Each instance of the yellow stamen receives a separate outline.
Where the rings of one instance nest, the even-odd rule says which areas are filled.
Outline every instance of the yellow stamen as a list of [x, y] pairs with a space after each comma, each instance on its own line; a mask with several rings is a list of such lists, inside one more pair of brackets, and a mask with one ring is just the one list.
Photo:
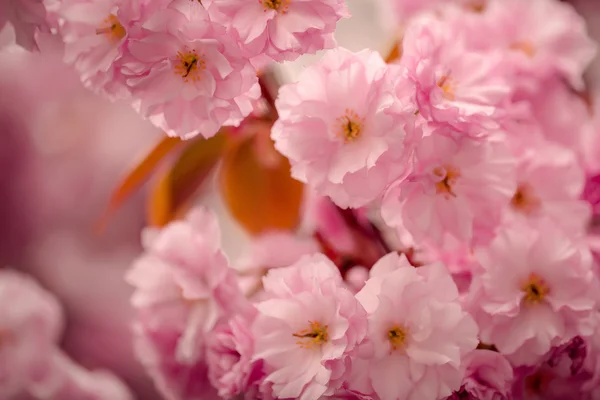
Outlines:
[[115, 44], [119, 43], [127, 34], [126, 30], [119, 20], [114, 14], [110, 14], [108, 18], [104, 20], [102, 26], [96, 30], [96, 34], [98, 35], [102, 34], [106, 36], [110, 43]]
[[455, 87], [454, 80], [449, 76], [444, 75], [438, 80], [437, 85], [442, 89], [444, 98], [451, 101], [455, 100]]
[[206, 64], [204, 60], [200, 57], [198, 55], [195, 50], [185, 50], [187, 51], [177, 53], [177, 59], [176, 63], [174, 67], [176, 74], [181, 76], [185, 82], [192, 81], [199, 81], [201, 78], [201, 71], [206, 70]]
[[456, 197], [456, 195], [453, 191], [453, 187], [456, 183], [457, 179], [461, 176], [460, 170], [452, 166], [448, 166], [440, 167], [434, 169], [433, 174], [443, 179], [435, 183], [436, 193], [440, 194], [449, 195]]
[[328, 325], [321, 325], [321, 323], [309, 321], [309, 328], [305, 329], [293, 334], [294, 338], [295, 337], [300, 339], [296, 342], [300, 347], [309, 349], [314, 348], [328, 342]]
[[353, 142], [360, 137], [363, 126], [363, 119], [359, 117], [357, 113], [349, 109], [345, 109], [345, 115], [336, 119], [337, 123], [339, 124], [338, 129], [337, 135], [343, 138], [345, 143]]
[[521, 289], [524, 293], [523, 301], [528, 304], [537, 304], [541, 302], [549, 292], [549, 288], [542, 279], [535, 274], [532, 273], [526, 281], [522, 284]]
[[528, 184], [524, 183], [525, 184], [519, 184], [515, 193], [511, 201], [511, 206], [517, 211], [521, 212], [525, 214], [529, 214], [537, 210], [541, 207], [541, 200], [537, 197], [533, 191], [532, 187]]
[[510, 47], [510, 49], [516, 51], [520, 51], [524, 53], [528, 57], [532, 58], [536, 55], [536, 50], [534, 46], [531, 42], [525, 41], [514, 42]]
[[406, 342], [407, 334], [405, 329], [395, 324], [387, 333], [387, 337], [390, 343], [391, 351], [395, 351], [403, 349]]
[[260, 0], [261, 4], [263, 5], [264, 9], [265, 12], [269, 10], [274, 10], [279, 13], [284, 14], [286, 13], [289, 6], [290, 0]]

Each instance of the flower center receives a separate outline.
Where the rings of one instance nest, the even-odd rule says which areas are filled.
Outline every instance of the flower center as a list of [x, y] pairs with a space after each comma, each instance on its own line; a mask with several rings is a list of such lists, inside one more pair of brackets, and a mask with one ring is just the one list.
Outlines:
[[511, 201], [511, 206], [516, 210], [526, 214], [530, 214], [540, 208], [541, 202], [539, 198], [535, 195], [531, 186], [525, 183], [526, 184], [519, 184], [515, 193]]
[[534, 274], [531, 274], [528, 279], [522, 286], [521, 289], [524, 293], [524, 302], [530, 304], [536, 304], [540, 303], [549, 292], [549, 288], [541, 278]]
[[295, 337], [300, 339], [296, 342], [301, 347], [310, 349], [328, 342], [328, 325], [321, 325], [321, 323], [309, 321], [309, 328], [300, 331], [293, 334], [294, 338]]
[[353, 142], [360, 137], [363, 127], [363, 119], [359, 117], [357, 113], [349, 109], [345, 109], [345, 115], [336, 119], [338, 126], [337, 131], [337, 135], [343, 139], [345, 143]]
[[402, 350], [405, 344], [407, 333], [405, 329], [395, 324], [387, 333], [387, 337], [391, 347], [391, 351]]
[[453, 191], [453, 187], [456, 183], [457, 179], [461, 176], [459, 169], [452, 166], [445, 166], [443, 167], [438, 167], [434, 169], [433, 173], [436, 177], [443, 178], [435, 183], [436, 193], [440, 194], [449, 195], [456, 197], [456, 195]]
[[206, 64], [204, 60], [200, 57], [198, 55], [195, 50], [188, 50], [177, 53], [177, 60], [175, 64], [175, 73], [183, 78], [186, 83], [190, 80], [195, 81], [199, 81], [201, 77], [201, 72], [206, 69]]
[[279, 13], [285, 14], [286, 13], [289, 6], [290, 0], [259, 0], [262, 5], [263, 5], [264, 9], [265, 12], [269, 10], [274, 10]]
[[448, 100], [452, 100], [451, 101], [455, 99], [455, 86], [454, 81], [450, 76], [444, 75], [438, 80], [437, 85], [443, 92], [443, 97]]
[[104, 20], [102, 26], [96, 30], [96, 34], [98, 35], [102, 34], [106, 36], [110, 43], [115, 44], [119, 43], [126, 35], [127, 33], [124, 27], [119, 20], [114, 14], [110, 14], [109, 17]]
[[536, 53], [536, 50], [534, 46], [531, 42], [527, 41], [520, 41], [513, 43], [510, 47], [510, 49], [516, 51], [520, 51], [530, 58], [534, 57]]

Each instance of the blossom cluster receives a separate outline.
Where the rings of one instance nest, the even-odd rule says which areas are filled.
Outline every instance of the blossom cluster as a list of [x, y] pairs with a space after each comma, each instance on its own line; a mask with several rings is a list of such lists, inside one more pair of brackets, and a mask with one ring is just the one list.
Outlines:
[[29, 48], [41, 47], [49, 41], [64, 47], [64, 61], [74, 66], [86, 86], [113, 99], [128, 99], [136, 111], [170, 135], [189, 138], [200, 134], [208, 138], [217, 133], [222, 125], [237, 125], [255, 108], [261, 93], [257, 78], [258, 69], [273, 61], [294, 60], [302, 54], [336, 46], [333, 34], [337, 21], [349, 15], [343, 0], [299, 0], [291, 3], [287, 0], [264, 0], [248, 2], [236, 0], [82, 0], [6, 0], [0, 6], [0, 29], [9, 20], [15, 27], [18, 41]]
[[595, 398], [598, 394], [598, 266], [594, 251], [593, 200], [599, 171], [594, 159], [599, 125], [581, 91], [585, 89], [583, 74], [596, 50], [583, 21], [568, 4], [550, 0], [489, 0], [480, 8], [457, 1], [420, 10], [406, 22], [398, 60], [388, 63], [375, 51], [352, 52], [341, 48], [331, 49], [314, 65], [305, 68], [297, 82], [283, 85], [275, 102], [278, 118], [271, 132], [277, 150], [290, 160], [292, 176], [306, 184], [314, 194], [308, 200], [302, 228], [296, 233], [274, 233], [256, 239], [248, 256], [229, 263], [219, 246], [215, 217], [202, 208], [159, 231], [147, 231], [146, 250], [128, 277], [137, 290], [133, 301], [138, 308], [137, 339], [142, 345], [139, 355], [168, 399], [220, 398], [341, 399], [422, 399]]
[[[360, 399], [381, 400], [536, 399], [600, 399], [600, 314], [599, 303], [600, 243], [597, 230], [600, 199], [600, 124], [595, 94], [589, 92], [584, 73], [597, 52], [595, 43], [588, 36], [584, 21], [568, 3], [554, 0], [392, 0], [395, 24], [402, 27], [395, 60], [387, 61], [372, 49], [353, 52], [336, 46], [333, 35], [337, 21], [349, 15], [343, 0], [44, 0], [43, 22], [19, 27], [35, 37], [49, 31], [64, 47], [65, 60], [79, 71], [84, 84], [109, 96], [128, 99], [139, 113], [173, 137], [214, 136], [223, 125], [241, 125], [262, 98], [258, 74], [268, 63], [293, 60], [304, 54], [328, 49], [316, 64], [306, 67], [297, 81], [283, 85], [271, 107], [276, 119], [270, 132], [276, 149], [290, 161], [292, 177], [304, 183], [309, 192], [297, 232], [269, 232], [254, 238], [246, 255], [230, 261], [223, 250], [216, 216], [204, 208], [195, 208], [183, 219], [143, 231], [144, 250], [125, 278], [135, 289], [131, 302], [137, 311], [134, 330], [137, 355], [163, 396], [168, 400], [221, 399]], [[8, 1], [25, 7], [36, 0]], [[28, 380], [20, 388], [34, 387]]]

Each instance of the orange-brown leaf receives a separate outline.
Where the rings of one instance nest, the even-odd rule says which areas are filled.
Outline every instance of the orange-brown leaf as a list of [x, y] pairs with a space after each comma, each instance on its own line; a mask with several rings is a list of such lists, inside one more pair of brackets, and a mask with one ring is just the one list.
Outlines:
[[251, 234], [257, 234], [272, 229], [278, 229], [282, 230], [295, 228], [298, 223], [303, 190], [303, 185], [291, 177], [289, 163], [286, 158], [275, 152], [277, 159], [273, 159], [273, 153], [266, 159], [260, 157], [265, 154], [264, 142], [261, 143], [261, 136], [256, 136], [244, 139], [226, 153], [224, 157], [220, 175], [221, 189], [224, 200], [234, 218]]
[[394, 42], [392, 49], [389, 52], [386, 58], [385, 59], [386, 63], [390, 63], [400, 59], [402, 55], [402, 41], [401, 39], [399, 40]]
[[192, 141], [186, 142], [186, 146], [171, 167], [163, 172], [152, 189], [148, 200], [147, 211], [148, 223], [155, 226], [163, 226], [169, 222], [184, 215], [191, 203], [195, 194], [220, 159], [225, 148], [226, 135], [222, 132], [209, 139], [200, 138]]
[[169, 153], [182, 143], [181, 139], [170, 137], [164, 137], [136, 166], [123, 177], [111, 195], [107, 208], [101, 218], [99, 219], [97, 229], [103, 230], [112, 214], [138, 189], [150, 178], [152, 174]]

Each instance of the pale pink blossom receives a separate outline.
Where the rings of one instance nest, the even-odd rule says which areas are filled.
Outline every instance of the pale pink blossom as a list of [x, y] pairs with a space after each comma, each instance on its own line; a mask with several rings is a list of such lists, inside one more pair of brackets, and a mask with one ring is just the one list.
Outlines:
[[429, 120], [451, 124], [468, 131], [469, 134], [480, 136], [488, 133], [487, 129], [499, 128], [511, 91], [511, 87], [503, 70], [502, 53], [497, 51], [479, 52], [471, 51], [464, 42], [463, 34], [433, 17], [427, 18], [420, 18], [408, 27], [403, 38], [401, 64], [407, 66], [408, 76], [416, 84], [416, 98], [420, 114]]
[[472, 35], [472, 41], [478, 42], [477, 49], [503, 49], [506, 67], [524, 83], [531, 84], [540, 79], [553, 76], [565, 79], [577, 89], [583, 89], [583, 73], [596, 54], [596, 45], [588, 35], [584, 20], [567, 2], [543, 0], [524, 1], [520, 0], [488, 0], [486, 10], [477, 34]]
[[523, 150], [523, 154], [518, 157], [517, 171], [518, 169], [517, 186], [509, 206], [508, 219], [517, 218], [536, 221], [542, 218], [547, 218], [571, 236], [575, 237], [584, 235], [587, 229], [591, 215], [591, 208], [588, 203], [580, 199], [583, 193], [585, 182], [585, 175], [574, 152], [560, 146], [541, 140], [533, 146]]
[[500, 138], [481, 140], [464, 137], [460, 140], [455, 132], [448, 128], [440, 128], [433, 134], [424, 138], [416, 150], [414, 169], [405, 181], [400, 181], [389, 189], [384, 198], [381, 215], [390, 226], [397, 226], [402, 223], [416, 241], [427, 239], [438, 245], [442, 242], [444, 234], [450, 234], [460, 241], [467, 243], [483, 243], [489, 240], [500, 222], [503, 209], [508, 205], [516, 187], [514, 172], [514, 159]]
[[[554, 77], [553, 79], [540, 80], [533, 90], [518, 92], [513, 101], [524, 101], [528, 105], [527, 114], [539, 127], [540, 136], [571, 149], [579, 155], [585, 152], [585, 140], [592, 123], [592, 113], [583, 98], [579, 95], [563, 80]], [[537, 137], [536, 132], [531, 132], [527, 135]]]
[[216, 400], [220, 399], [216, 391], [209, 381], [208, 376], [208, 368], [203, 360], [197, 360], [193, 362], [183, 362], [177, 357], [181, 334], [177, 328], [170, 329], [169, 324], [156, 328], [151, 328], [149, 322], [142, 320], [141, 323], [135, 325], [135, 338], [134, 342], [137, 358], [146, 369], [158, 390], [166, 400]]
[[16, 43], [26, 49], [31, 50], [39, 48], [36, 42], [36, 33], [41, 32], [49, 32], [49, 26], [46, 20], [46, 10], [43, 0], [4, 0], [0, 2], [0, 30], [1, 32], [8, 22], [14, 28]]
[[350, 16], [344, 0], [259, 0], [255, 1], [233, 0], [209, 0], [207, 4], [207, 9], [213, 18], [226, 24], [229, 30], [229, 34], [233, 34], [244, 51], [245, 55], [256, 60], [259, 64], [270, 59], [275, 61], [294, 60], [303, 54], [314, 53], [319, 50], [332, 48], [336, 46], [334, 35], [336, 24], [339, 20]]
[[254, 360], [263, 360], [266, 375], [265, 381], [271, 388], [273, 395], [278, 398], [316, 399], [333, 394], [343, 383], [348, 359], [366, 333], [366, 314], [351, 292], [343, 287], [341, 277], [335, 265], [324, 255], [306, 256], [291, 267], [272, 269], [264, 279], [264, 285], [268, 298], [256, 304], [258, 314], [252, 328], [255, 344]]
[[248, 313], [235, 315], [227, 321], [217, 326], [210, 334], [207, 340], [206, 360], [208, 367], [208, 375], [211, 383], [218, 391], [219, 396], [223, 398], [230, 398], [247, 393], [251, 390], [258, 390], [250, 387], [258, 385], [263, 376], [261, 360], [253, 361], [254, 349], [254, 337], [251, 331], [251, 327], [255, 313]]
[[454, 393], [445, 400], [475, 399], [480, 400], [507, 400], [511, 398], [511, 388], [513, 381], [513, 368], [505, 357], [494, 351], [477, 349], [465, 357], [463, 361], [466, 365], [466, 375], [464, 379], [460, 390]]
[[371, 271], [370, 279], [356, 296], [368, 313], [368, 341], [363, 344], [359, 353], [364, 360], [352, 365], [353, 370], [364, 378], [355, 380], [353, 375], [347, 382], [347, 386], [357, 392], [384, 400], [404, 399], [409, 400], [445, 398], [460, 387], [464, 372], [463, 358], [477, 346], [477, 327], [474, 321], [461, 307], [457, 288], [445, 268], [440, 263], [416, 268], [410, 265], [404, 256], [400, 256], [396, 253], [390, 253], [375, 264]]
[[55, 298], [32, 279], [20, 273], [7, 269], [0, 269], [0, 398], [5, 399], [15, 398], [20, 394], [44, 385], [52, 369], [53, 354], [62, 333], [63, 325], [63, 317], [61, 307]]
[[136, 261], [126, 278], [136, 289], [132, 297], [132, 304], [149, 319], [151, 327], [159, 327], [163, 324], [170, 323], [170, 329], [181, 329], [182, 337], [177, 349], [180, 360], [192, 361], [197, 359], [204, 335], [212, 329], [220, 318], [233, 312], [244, 306], [244, 299], [240, 291], [236, 277], [220, 247], [220, 233], [216, 217], [201, 207], [190, 212], [185, 221], [174, 221], [160, 231], [146, 231], [145, 240], [145, 253]]
[[64, 52], [64, 60], [69, 64], [73, 64], [79, 73], [82, 81], [89, 88], [106, 93], [113, 98], [125, 98], [128, 93], [119, 64], [126, 53], [131, 31], [135, 29], [135, 25], [142, 16], [142, 4], [140, 0], [58, 0], [49, 3], [49, 9], [58, 22], [59, 32], [65, 43]]
[[186, 139], [200, 134], [207, 138], [216, 134], [222, 125], [237, 125], [253, 110], [254, 104], [260, 95], [256, 71], [241, 54], [235, 43], [226, 33], [224, 27], [212, 21], [200, 3], [181, 0], [185, 4], [163, 10], [141, 26], [147, 34], [139, 39], [131, 40], [128, 46], [130, 55], [122, 66], [132, 74], [126, 82], [132, 93], [134, 108], [169, 135]]
[[277, 149], [290, 160], [292, 167], [292, 176], [307, 184], [319, 194], [328, 196], [341, 207], [360, 207], [376, 199], [391, 182], [406, 173], [414, 140], [420, 136], [420, 130], [415, 127], [413, 113], [405, 110], [406, 106], [395, 97], [393, 79], [397, 74], [392, 74], [379, 54], [368, 50], [355, 53], [340, 48], [330, 51], [315, 65], [306, 68], [301, 75], [298, 82], [282, 86], [276, 104], [280, 116], [273, 128], [272, 135]]
[[502, 229], [489, 247], [479, 249], [476, 254], [481, 266], [479, 273], [475, 274], [469, 299], [469, 308], [479, 325], [481, 342], [492, 344], [515, 365], [533, 365], [554, 346], [577, 335], [585, 336], [591, 332], [590, 316], [596, 304], [592, 292], [594, 288], [591, 257], [588, 250], [573, 241], [551, 223], [545, 221], [533, 226], [523, 223], [515, 223]]

